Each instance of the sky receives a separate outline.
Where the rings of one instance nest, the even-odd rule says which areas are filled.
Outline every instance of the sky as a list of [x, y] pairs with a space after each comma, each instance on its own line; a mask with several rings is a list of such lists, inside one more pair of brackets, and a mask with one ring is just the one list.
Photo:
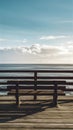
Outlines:
[[28, 63], [39, 64], [37, 63], [43, 64], [47, 64], [51, 63], [53, 64], [57, 63], [64, 64], [73, 64], [73, 0], [0, 0], [0, 63]]

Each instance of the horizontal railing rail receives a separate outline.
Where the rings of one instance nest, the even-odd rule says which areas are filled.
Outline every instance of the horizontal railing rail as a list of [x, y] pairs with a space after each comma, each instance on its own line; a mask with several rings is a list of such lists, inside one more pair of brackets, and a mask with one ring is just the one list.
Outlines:
[[[73, 79], [73, 76], [37, 76], [37, 79]], [[34, 79], [36, 77], [32, 76], [34, 77], [30, 76], [31, 77], [27, 76], [0, 76], [0, 79]]]
[[24, 73], [25, 72], [30, 73], [28, 72], [32, 73], [36, 72], [41, 73], [49, 73], [47, 72], [52, 73], [73, 73], [73, 70], [69, 69], [71, 70], [51, 70], [47, 69], [49, 70], [43, 70], [45, 69], [41, 70], [43, 69], [39, 70], [0, 70], [0, 73], [17, 73], [15, 72], [20, 73]]

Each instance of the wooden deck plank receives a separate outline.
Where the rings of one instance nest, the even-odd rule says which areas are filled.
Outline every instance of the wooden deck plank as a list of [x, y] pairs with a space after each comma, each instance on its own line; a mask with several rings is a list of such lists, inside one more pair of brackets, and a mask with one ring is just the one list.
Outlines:
[[[61, 129], [59, 130], [67, 129], [65, 130], [73, 129], [73, 101], [72, 103], [73, 98], [71, 97], [67, 98], [67, 97], [60, 98], [59, 96], [59, 106], [57, 107], [52, 107], [49, 105], [49, 101], [47, 100], [48, 101], [42, 100], [44, 101], [39, 100], [38, 102], [38, 100], [34, 102], [35, 101], [24, 100], [24, 105], [20, 105], [22, 106], [19, 108], [15, 107], [14, 105], [10, 104], [10, 100], [9, 103], [8, 105], [8, 103], [3, 105], [3, 103], [2, 105], [0, 101], [0, 130], [15, 130], [19, 129], [24, 130], [22, 129], [29, 130], [57, 130]], [[14, 97], [11, 97], [8, 99], [12, 100], [13, 99], [14, 101]], [[1, 99], [2, 101], [2, 96]], [[3, 99], [4, 101], [4, 96]], [[65, 98], [66, 100], [63, 99]]]
[[[12, 104], [11, 100], [12, 100], [14, 104], [15, 99], [13, 95], [13, 98], [12, 96], [8, 97], [4, 96], [0, 98], [0, 130], [32, 130], [60, 130], [58, 129], [63, 130], [63, 129], [66, 130], [73, 129], [73, 97], [66, 96], [60, 97], [58, 99], [58, 103], [59, 103], [58, 107], [54, 107], [50, 106], [51, 100], [52, 102], [52, 98], [50, 95], [49, 99], [47, 95], [47, 98], [49, 100], [46, 100], [46, 96], [43, 97], [44, 100], [37, 100], [35, 101], [31, 100], [29, 101], [30, 98], [25, 96], [21, 96], [21, 103], [22, 105], [18, 108], [13, 104]], [[10, 100], [6, 102], [7, 99], [9, 99]], [[2, 102], [2, 100], [5, 100], [5, 102]], [[41, 97], [38, 98], [41, 99]]]

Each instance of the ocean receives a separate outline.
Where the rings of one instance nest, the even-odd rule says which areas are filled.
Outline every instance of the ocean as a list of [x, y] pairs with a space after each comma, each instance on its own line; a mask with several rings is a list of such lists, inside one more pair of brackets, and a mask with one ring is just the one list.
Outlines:
[[[0, 64], [0, 70], [73, 70], [73, 64]], [[50, 73], [51, 76], [54, 75], [52, 76], [57, 75], [55, 76], [62, 75], [60, 76], [64, 75], [62, 76], [66, 75], [67, 77], [67, 72], [66, 74], [64, 73], [59, 73], [61, 74], [57, 73], [59, 74]], [[23, 76], [25, 74], [21, 73], [23, 74], [19, 73], [18, 75], [18, 73], [16, 74], [15, 75], [21, 76], [19, 75]], [[8, 75], [4, 73], [0, 73], [0, 77], [2, 75], [3, 76]], [[9, 75], [13, 75], [15, 74], [10, 73], [12, 74], [7, 74]], [[73, 75], [71, 72], [70, 76], [72, 76]], [[48, 73], [45, 75], [50, 75]], [[69, 72], [68, 75], [69, 77]], [[30, 76], [30, 73], [29, 74]], [[42, 74], [43, 76], [43, 73]]]
[[[73, 70], [73, 64], [0, 64], [0, 70]], [[21, 76], [19, 75], [23, 76], [23, 73], [19, 73], [18, 75], [18, 73], [16, 74], [10, 73], [12, 74], [6, 73], [8, 74], [4, 73], [0, 73], [0, 76], [9, 76], [7, 75], [14, 76], [12, 75]], [[52, 75], [55, 76], [53, 75], [58, 76], [73, 76], [72, 72], [71, 74], [67, 73], [69, 74], [65, 73], [59, 73], [61, 74], [57, 73], [59, 74], [53, 74], [53, 73], [49, 75], [52, 76]], [[73, 94], [73, 92], [69, 92], [69, 96], [71, 94]], [[0, 92], [0, 94], [6, 94], [1, 92]], [[29, 73], [26, 75], [31, 75]], [[71, 87], [73, 86], [69, 86], [67, 87]], [[50, 74], [45, 74], [48, 75]], [[1, 85], [0, 87], [2, 87]]]
[[16, 70], [20, 70], [18, 69], [23, 70], [24, 69], [25, 71], [25, 69], [29, 70], [36, 69], [56, 69], [54, 70], [59, 69], [73, 69], [73, 64], [0, 64], [0, 70], [7, 70], [11, 69], [11, 70], [15, 69]]

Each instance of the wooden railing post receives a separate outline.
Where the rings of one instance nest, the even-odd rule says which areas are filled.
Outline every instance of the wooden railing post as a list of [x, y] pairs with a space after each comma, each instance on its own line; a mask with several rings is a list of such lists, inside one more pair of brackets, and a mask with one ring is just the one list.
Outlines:
[[[37, 72], [34, 72], [34, 89], [36, 93], [37, 87]], [[38, 99], [37, 98], [37, 96], [35, 92], [34, 94], [34, 100]]]
[[20, 106], [19, 99], [19, 85], [20, 84], [16, 83], [16, 96], [15, 94], [16, 98], [16, 106], [19, 107]]
[[57, 82], [54, 82], [54, 89], [53, 100], [53, 104], [56, 108], [57, 106], [57, 99], [58, 95], [57, 91], [58, 87], [57, 86]]

